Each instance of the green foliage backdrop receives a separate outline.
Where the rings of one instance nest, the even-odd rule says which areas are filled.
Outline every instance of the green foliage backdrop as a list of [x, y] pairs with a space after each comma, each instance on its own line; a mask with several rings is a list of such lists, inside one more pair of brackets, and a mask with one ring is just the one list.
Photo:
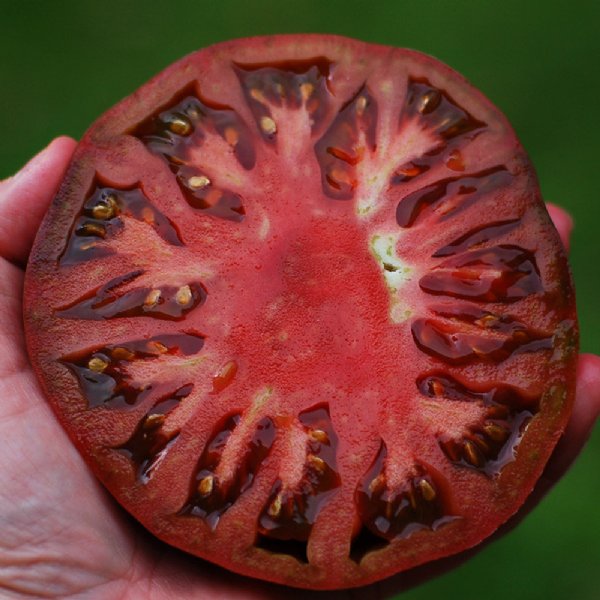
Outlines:
[[[594, 182], [599, 173], [600, 35], [600, 3], [592, 1], [510, 0], [497, 1], [307, 0], [300, 2], [267, 0], [107, 1], [0, 2], [0, 178], [9, 175], [55, 136], [66, 133], [77, 138], [98, 115], [175, 59], [195, 49], [227, 39], [259, 34], [293, 32], [331, 32], [385, 44], [410, 47], [433, 54], [464, 74], [507, 114], [537, 168], [545, 198], [566, 206], [574, 216], [576, 225], [571, 254], [578, 295], [583, 351], [600, 353], [600, 242], [596, 229], [600, 216], [600, 194]], [[401, 595], [404, 600], [437, 598], [537, 600], [567, 599], [590, 600], [600, 597], [600, 519], [597, 508], [600, 495], [600, 432], [598, 426], [590, 443], [571, 472], [518, 529], [457, 570]]]

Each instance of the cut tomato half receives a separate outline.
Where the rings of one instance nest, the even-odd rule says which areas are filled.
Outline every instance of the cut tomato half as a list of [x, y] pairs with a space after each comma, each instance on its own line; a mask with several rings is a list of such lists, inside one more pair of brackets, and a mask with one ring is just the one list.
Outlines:
[[479, 544], [516, 512], [531, 491], [566, 424], [573, 400], [577, 342], [574, 294], [564, 250], [542, 202], [532, 166], [503, 115], [458, 74], [432, 58], [413, 51], [376, 46], [334, 36], [308, 35], [237, 40], [199, 51], [174, 64], [100, 118], [84, 136], [35, 242], [26, 276], [25, 323], [30, 357], [56, 414], [97, 476], [130, 513], [163, 541], [239, 573], [299, 587], [325, 589], [359, 586]]

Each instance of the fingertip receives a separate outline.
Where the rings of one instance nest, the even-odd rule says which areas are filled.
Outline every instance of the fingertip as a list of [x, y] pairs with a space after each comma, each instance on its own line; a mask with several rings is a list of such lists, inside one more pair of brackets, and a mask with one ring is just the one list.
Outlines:
[[576, 396], [570, 420], [565, 431], [561, 444], [564, 454], [558, 462], [562, 464], [562, 473], [570, 465], [581, 450], [592, 431], [600, 413], [600, 357], [590, 354], [583, 354], [579, 356], [577, 371]]
[[77, 145], [77, 141], [73, 138], [67, 135], [60, 135], [55, 138], [42, 150], [38, 154], [42, 154], [51, 148], [56, 149], [57, 147], [64, 148], [70, 151]]
[[39, 224], [47, 208], [57, 191], [75, 149], [76, 141], [67, 136], [61, 136], [55, 139], [36, 155], [14, 176], [0, 183], [0, 255], [12, 262], [21, 264], [25, 262]]
[[564, 247], [568, 252], [570, 244], [570, 238], [574, 225], [573, 217], [564, 209], [552, 203], [545, 203], [550, 216], [558, 232]]
[[35, 155], [16, 173], [2, 182], [3, 185], [9, 184], [13, 184], [40, 168], [50, 163], [57, 162], [64, 162], [69, 160], [77, 143], [74, 139], [65, 135], [53, 139], [49, 144]]
[[77, 144], [77, 141], [73, 138], [64, 134], [53, 139], [50, 143], [42, 152], [44, 152], [51, 149], [52, 152], [55, 152], [68, 155], [70, 159]]
[[560, 439], [546, 468], [536, 487], [536, 491], [528, 502], [530, 507], [534, 506], [545, 493], [560, 479], [571, 466], [583, 448], [593, 429], [600, 412], [600, 357], [589, 354], [584, 354], [579, 357], [577, 372], [576, 396], [570, 420], [561, 439]]
[[589, 415], [589, 419], [595, 421], [600, 415], [600, 357], [592, 354], [583, 354], [579, 357], [577, 380], [577, 393], [578, 401], [585, 406], [586, 411]]

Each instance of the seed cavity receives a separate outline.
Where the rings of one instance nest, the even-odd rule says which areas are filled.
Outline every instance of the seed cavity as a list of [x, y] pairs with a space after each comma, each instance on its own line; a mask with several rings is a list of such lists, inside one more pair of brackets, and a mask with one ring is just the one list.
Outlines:
[[441, 476], [422, 465], [415, 464], [400, 484], [391, 485], [386, 475], [386, 468], [388, 453], [386, 444], [382, 441], [376, 457], [355, 491], [355, 500], [358, 515], [363, 527], [352, 543], [350, 555], [356, 562], [360, 562], [365, 554], [395, 539], [405, 538], [422, 529], [435, 529], [452, 518], [447, 513], [441, 497], [440, 488]]
[[258, 527], [259, 535], [256, 542], [257, 547], [273, 550], [273, 542], [279, 542], [278, 551], [290, 554], [306, 563], [306, 544], [318, 515], [327, 499], [341, 483], [336, 461], [337, 439], [331, 421], [328, 405], [318, 405], [299, 414], [299, 420], [306, 435], [306, 457], [301, 480], [292, 484], [285, 483], [283, 478], [276, 481], [259, 517]]
[[415, 319], [410, 326], [414, 342], [421, 351], [448, 364], [457, 365], [473, 363], [502, 362], [518, 354], [543, 351], [552, 349], [552, 337], [543, 333], [515, 327], [512, 332], [508, 326], [494, 326], [489, 322], [487, 328], [479, 330], [465, 326], [464, 322], [468, 321], [457, 316], [453, 321], [423, 318]]
[[477, 246], [499, 238], [509, 233], [518, 227], [523, 221], [519, 218], [514, 218], [485, 224], [474, 228], [437, 250], [431, 257], [437, 258], [451, 256], [464, 252]]
[[[128, 373], [129, 363], [141, 361], [168, 360], [173, 356], [188, 356], [198, 354], [203, 347], [204, 339], [200, 334], [188, 333], [159, 335], [149, 339], [136, 340], [98, 348], [91, 352], [87, 351], [78, 352], [62, 357], [61, 362], [76, 376], [82, 395], [90, 409], [101, 406], [113, 409], [127, 408], [138, 405], [155, 393], [153, 380], [142, 383], [133, 383]], [[159, 412], [153, 409], [146, 417]]]
[[196, 467], [190, 486], [189, 498], [178, 514], [202, 519], [211, 530], [215, 530], [223, 514], [236, 503], [240, 496], [251, 487], [255, 477], [268, 454], [275, 438], [275, 427], [273, 421], [267, 417], [260, 419], [256, 425], [254, 433], [248, 443], [246, 452], [238, 460], [231, 478], [225, 479], [218, 474], [225, 449], [242, 421], [242, 415], [237, 413], [224, 418], [214, 429], [204, 449]]
[[144, 485], [148, 483], [159, 466], [166, 458], [171, 447], [179, 437], [179, 429], [168, 430], [166, 426], [167, 419], [176, 409], [182, 401], [190, 395], [193, 389], [193, 384], [187, 384], [170, 393], [165, 395], [155, 403], [151, 410], [144, 416], [129, 439], [123, 445], [113, 448], [131, 460], [135, 469], [138, 481]]
[[469, 250], [449, 258], [431, 270], [420, 279], [419, 285], [422, 290], [433, 295], [444, 295], [465, 299], [489, 302], [512, 302], [544, 291], [539, 269], [533, 252], [512, 244], [501, 244], [488, 248]]
[[337, 115], [327, 130], [315, 146], [315, 153], [321, 169], [322, 185], [325, 195], [336, 200], [351, 200], [360, 184], [358, 167], [368, 153], [374, 153], [376, 149], [376, 125], [378, 114], [378, 106], [368, 87], [363, 85]]
[[443, 221], [454, 217], [464, 211], [482, 198], [510, 185], [513, 180], [512, 176], [505, 167], [501, 165], [475, 173], [440, 180], [415, 191], [401, 199], [397, 206], [396, 213], [396, 221], [400, 227], [407, 228], [415, 226], [429, 218], [437, 217], [438, 221]]
[[442, 434], [438, 436], [439, 445], [450, 461], [456, 464], [474, 469], [490, 477], [498, 475], [504, 466], [515, 459], [518, 451], [518, 445], [529, 422], [539, 409], [539, 398], [526, 396], [515, 387], [503, 385], [476, 391], [441, 371], [419, 377], [417, 387], [422, 395], [440, 402], [475, 402], [483, 408], [483, 416], [480, 422], [466, 426], [461, 436], [456, 438]]
[[[139, 188], [121, 190], [103, 185], [100, 181], [96, 181], [93, 192], [86, 199], [81, 210], [76, 218], [65, 247], [59, 258], [59, 265], [67, 265], [108, 256], [114, 253], [110, 245], [110, 239], [125, 227], [128, 219], [132, 219], [145, 222], [152, 227], [164, 242], [173, 246], [182, 246], [183, 244], [176, 225], [152, 206], [150, 201]], [[153, 218], [148, 218], [149, 213]]]
[[[176, 180], [182, 194], [190, 206], [214, 217], [236, 222], [242, 221], [245, 214], [242, 198], [234, 192], [225, 188], [217, 189], [211, 180], [193, 164], [194, 150], [203, 146], [208, 137], [219, 136], [231, 147], [234, 157], [245, 171], [251, 170], [255, 164], [255, 153], [251, 131], [238, 114], [230, 107], [217, 104], [199, 96], [194, 84], [186, 87], [173, 97], [170, 102], [137, 126], [132, 133], [145, 144], [149, 151], [163, 158], [167, 163]], [[203, 160], [210, 160], [208, 156]]]
[[424, 122], [425, 126], [430, 128], [446, 142], [460, 136], [474, 132], [485, 127], [485, 123], [478, 120], [460, 106], [444, 91], [439, 89], [432, 85], [425, 79], [411, 79], [408, 86], [407, 103], [405, 109], [405, 118], [412, 118], [416, 115]]
[[313, 131], [323, 120], [327, 114], [330, 97], [328, 86], [330, 63], [322, 58], [304, 60], [268, 63], [262, 64], [236, 64], [235, 69], [250, 109], [267, 143], [276, 144], [277, 125], [276, 120], [287, 111], [302, 110], [306, 112], [309, 125]]
[[119, 318], [148, 317], [164, 320], [181, 321], [190, 312], [204, 303], [207, 297], [206, 290], [200, 282], [194, 282], [181, 286], [166, 285], [161, 287], [134, 287], [122, 292], [123, 286], [129, 286], [145, 273], [141, 270], [130, 272], [111, 280], [103, 286], [85, 294], [69, 305], [61, 307], [55, 312], [59, 317], [71, 319], [104, 320]]

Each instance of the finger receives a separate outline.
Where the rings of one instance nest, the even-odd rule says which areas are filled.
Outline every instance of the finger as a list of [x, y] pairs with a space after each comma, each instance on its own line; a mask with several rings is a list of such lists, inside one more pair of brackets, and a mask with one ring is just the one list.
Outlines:
[[573, 220], [570, 214], [560, 207], [551, 203], [545, 203], [551, 218], [560, 236], [562, 242], [566, 250], [569, 251], [569, 243], [570, 237], [574, 224]]
[[73, 139], [64, 136], [56, 139], [37, 155], [27, 163], [25, 167], [14, 176], [0, 183], [0, 255], [13, 263], [24, 265], [41, 220], [49, 204], [56, 193], [77, 143]]
[[[175, 598], [179, 600], [219, 599], [228, 600], [383, 600], [375, 585], [353, 590], [323, 591], [312, 591], [304, 589], [294, 589], [281, 585], [249, 578], [228, 571], [217, 565], [208, 563], [165, 544], [154, 538], [138, 523], [130, 521], [132, 529], [139, 538], [139, 544], [144, 550], [136, 556], [137, 562], [133, 564], [130, 579], [141, 583], [140, 588], [146, 589], [148, 578], [148, 572], [152, 572], [152, 588], [155, 593], [154, 598]], [[139, 588], [131, 588], [133, 598], [146, 597]]]
[[547, 466], [540, 484], [546, 488], [541, 491], [546, 492], [560, 479], [573, 463], [585, 444], [600, 414], [600, 357], [588, 353], [580, 356], [578, 365], [576, 399], [570, 421]]

